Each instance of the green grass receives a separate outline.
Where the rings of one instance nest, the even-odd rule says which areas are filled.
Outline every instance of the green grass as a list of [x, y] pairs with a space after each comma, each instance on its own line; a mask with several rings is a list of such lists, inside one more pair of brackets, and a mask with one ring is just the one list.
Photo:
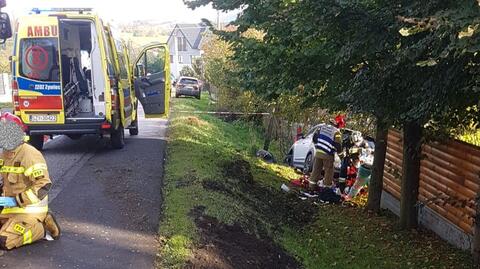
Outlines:
[[0, 109], [9, 108], [13, 107], [12, 106], [12, 104], [10, 103], [0, 103]]
[[472, 131], [458, 137], [460, 140], [465, 142], [476, 146], [480, 146], [480, 130], [475, 130], [477, 131]]
[[[329, 205], [317, 206], [301, 202], [297, 197], [280, 192], [280, 184], [298, 176], [289, 168], [279, 165], [265, 163], [253, 157], [254, 150], [261, 147], [263, 140], [259, 130], [248, 123], [241, 122], [227, 123], [212, 115], [180, 113], [174, 111], [211, 110], [208, 100], [174, 99], [169, 135], [165, 173], [164, 206], [162, 219], [159, 232], [162, 245], [159, 251], [158, 268], [182, 268], [199, 239], [195, 224], [189, 214], [195, 206], [205, 206], [207, 214], [226, 224], [238, 223], [249, 233], [272, 238], [307, 268], [472, 268], [471, 260], [468, 253], [457, 250], [435, 237], [425, 233], [397, 231], [395, 227], [395, 218], [388, 214], [384, 216], [369, 215], [360, 209]], [[249, 162], [255, 183], [247, 189], [225, 177], [224, 169], [225, 163], [232, 160], [244, 160]], [[204, 187], [207, 182], [213, 182], [228, 188], [232, 193], [216, 191]], [[307, 220], [312, 214], [316, 214], [312, 220]], [[310, 215], [301, 215], [302, 211]], [[307, 221], [300, 221], [306, 216]]]

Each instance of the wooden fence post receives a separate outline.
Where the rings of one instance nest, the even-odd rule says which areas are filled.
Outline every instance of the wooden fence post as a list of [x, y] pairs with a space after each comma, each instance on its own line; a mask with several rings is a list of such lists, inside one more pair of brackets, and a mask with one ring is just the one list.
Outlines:
[[475, 199], [475, 213], [473, 235], [473, 243], [472, 249], [474, 261], [476, 268], [480, 268], [480, 202], [479, 204], [480, 198], [480, 192], [479, 190]]

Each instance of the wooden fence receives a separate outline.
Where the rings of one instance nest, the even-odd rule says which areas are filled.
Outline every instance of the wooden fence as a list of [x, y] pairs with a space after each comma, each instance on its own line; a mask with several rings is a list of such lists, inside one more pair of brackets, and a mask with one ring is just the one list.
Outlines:
[[[480, 181], [480, 148], [455, 140], [451, 140], [443, 143], [436, 142], [422, 145], [422, 149], [420, 170], [419, 199], [421, 206], [427, 206], [468, 234], [473, 235], [473, 221], [475, 214], [475, 198], [479, 189]], [[388, 135], [387, 152], [384, 177], [384, 190], [392, 195], [399, 200], [401, 191], [400, 183], [402, 172], [403, 146], [402, 134], [395, 130], [390, 130]]]

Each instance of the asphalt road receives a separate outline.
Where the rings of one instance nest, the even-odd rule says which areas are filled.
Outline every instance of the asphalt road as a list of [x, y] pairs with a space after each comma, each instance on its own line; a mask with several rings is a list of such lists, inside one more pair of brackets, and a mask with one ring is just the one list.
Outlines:
[[44, 152], [54, 185], [50, 195], [50, 207], [60, 224], [63, 234], [58, 241], [41, 241], [22, 248], [4, 253], [0, 258], [0, 268], [33, 268], [37, 269], [50, 268], [153, 268], [158, 245], [157, 234], [161, 203], [161, 190], [165, 144], [166, 120], [141, 119], [140, 124], [140, 136], [130, 137], [126, 131], [126, 144], [123, 150], [114, 150], [109, 147], [108, 140], [95, 137], [86, 137], [75, 141], [63, 136], [56, 137], [45, 145]]

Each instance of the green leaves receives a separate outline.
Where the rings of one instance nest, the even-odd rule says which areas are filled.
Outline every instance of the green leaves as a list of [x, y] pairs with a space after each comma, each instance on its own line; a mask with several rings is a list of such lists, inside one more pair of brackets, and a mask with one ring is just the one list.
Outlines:
[[[218, 9], [229, 10], [241, 7], [243, 11], [234, 23], [235, 31], [221, 33], [222, 38], [232, 45], [232, 54], [226, 58], [236, 66], [230, 73], [236, 77], [239, 87], [244, 90], [250, 90], [268, 100], [273, 100], [284, 94], [293, 94], [303, 99], [303, 106], [332, 109], [347, 109], [354, 112], [369, 113], [385, 119], [387, 123], [400, 125], [406, 120], [428, 123], [434, 131], [451, 133], [452, 129], [465, 124], [479, 113], [465, 109], [478, 104], [480, 96], [477, 90], [480, 80], [479, 58], [480, 42], [478, 27], [480, 23], [480, 8], [476, 0], [389, 1], [383, 0], [357, 0], [353, 1], [333, 0], [199, 0], [187, 1], [190, 6], [195, 7], [211, 3]], [[255, 29], [261, 34], [261, 38], [253, 38], [245, 34], [251, 29]], [[297, 90], [300, 85], [303, 89], [300, 94]]]

